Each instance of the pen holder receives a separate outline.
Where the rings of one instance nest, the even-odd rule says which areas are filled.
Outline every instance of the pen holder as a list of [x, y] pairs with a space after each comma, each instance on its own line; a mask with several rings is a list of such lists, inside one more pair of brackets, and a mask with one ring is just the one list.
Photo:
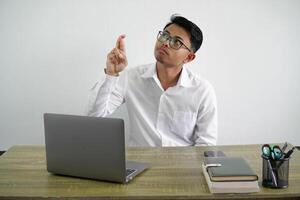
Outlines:
[[262, 157], [263, 161], [262, 166], [262, 184], [264, 187], [275, 188], [288, 188], [289, 170], [289, 159], [291, 158], [286, 158], [279, 160], [275, 160], [267, 158], [263, 156]]

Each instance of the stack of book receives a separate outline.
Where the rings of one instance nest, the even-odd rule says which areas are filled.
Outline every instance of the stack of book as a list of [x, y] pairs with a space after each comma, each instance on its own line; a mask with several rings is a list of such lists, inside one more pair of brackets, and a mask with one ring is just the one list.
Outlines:
[[203, 173], [211, 193], [246, 193], [259, 192], [258, 177], [255, 172], [254, 172], [246, 161], [246, 160], [241, 157], [205, 157], [202, 166]]

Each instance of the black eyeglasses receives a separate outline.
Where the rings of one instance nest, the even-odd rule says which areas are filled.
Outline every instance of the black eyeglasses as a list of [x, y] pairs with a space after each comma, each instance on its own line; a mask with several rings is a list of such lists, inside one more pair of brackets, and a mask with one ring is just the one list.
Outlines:
[[174, 49], [177, 50], [181, 48], [183, 45], [188, 51], [192, 52], [191, 51], [182, 41], [175, 37], [171, 37], [169, 33], [165, 31], [159, 31], [158, 36], [157, 34], [157, 39], [158, 41], [163, 43], [164, 42], [169, 41], [169, 46]]

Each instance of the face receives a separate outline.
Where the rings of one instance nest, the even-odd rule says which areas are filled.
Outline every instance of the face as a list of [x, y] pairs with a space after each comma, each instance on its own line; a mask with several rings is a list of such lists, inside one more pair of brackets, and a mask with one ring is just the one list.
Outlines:
[[171, 24], [163, 31], [166, 31], [170, 36], [174, 38], [174, 37], [181, 41], [184, 45], [182, 45], [179, 49], [175, 49], [171, 48], [169, 44], [169, 40], [165, 41], [166, 42], [161, 42], [157, 40], [155, 47], [154, 53], [156, 60], [165, 66], [171, 66], [169, 67], [178, 66], [182, 66], [182, 65], [191, 61], [195, 58], [195, 54], [187, 49], [191, 49], [190, 36], [190, 34], [184, 30], [184, 29], [179, 26], [175, 24]]

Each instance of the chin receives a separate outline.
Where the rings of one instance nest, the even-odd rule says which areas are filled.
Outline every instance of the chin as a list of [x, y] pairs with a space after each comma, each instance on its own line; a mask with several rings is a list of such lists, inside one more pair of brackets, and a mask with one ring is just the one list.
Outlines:
[[166, 55], [161, 54], [157, 51], [154, 52], [156, 53], [154, 53], [156, 61], [164, 65], [165, 67], [174, 66], [174, 65], [167, 61], [169, 60], [167, 59], [168, 57], [166, 59]]
[[163, 62], [163, 58], [162, 57], [159, 53], [155, 52], [154, 54], [156, 61], [161, 62]]
[[161, 63], [162, 64], [166, 64], [166, 61], [159, 55], [157, 56], [155, 56], [157, 62]]

